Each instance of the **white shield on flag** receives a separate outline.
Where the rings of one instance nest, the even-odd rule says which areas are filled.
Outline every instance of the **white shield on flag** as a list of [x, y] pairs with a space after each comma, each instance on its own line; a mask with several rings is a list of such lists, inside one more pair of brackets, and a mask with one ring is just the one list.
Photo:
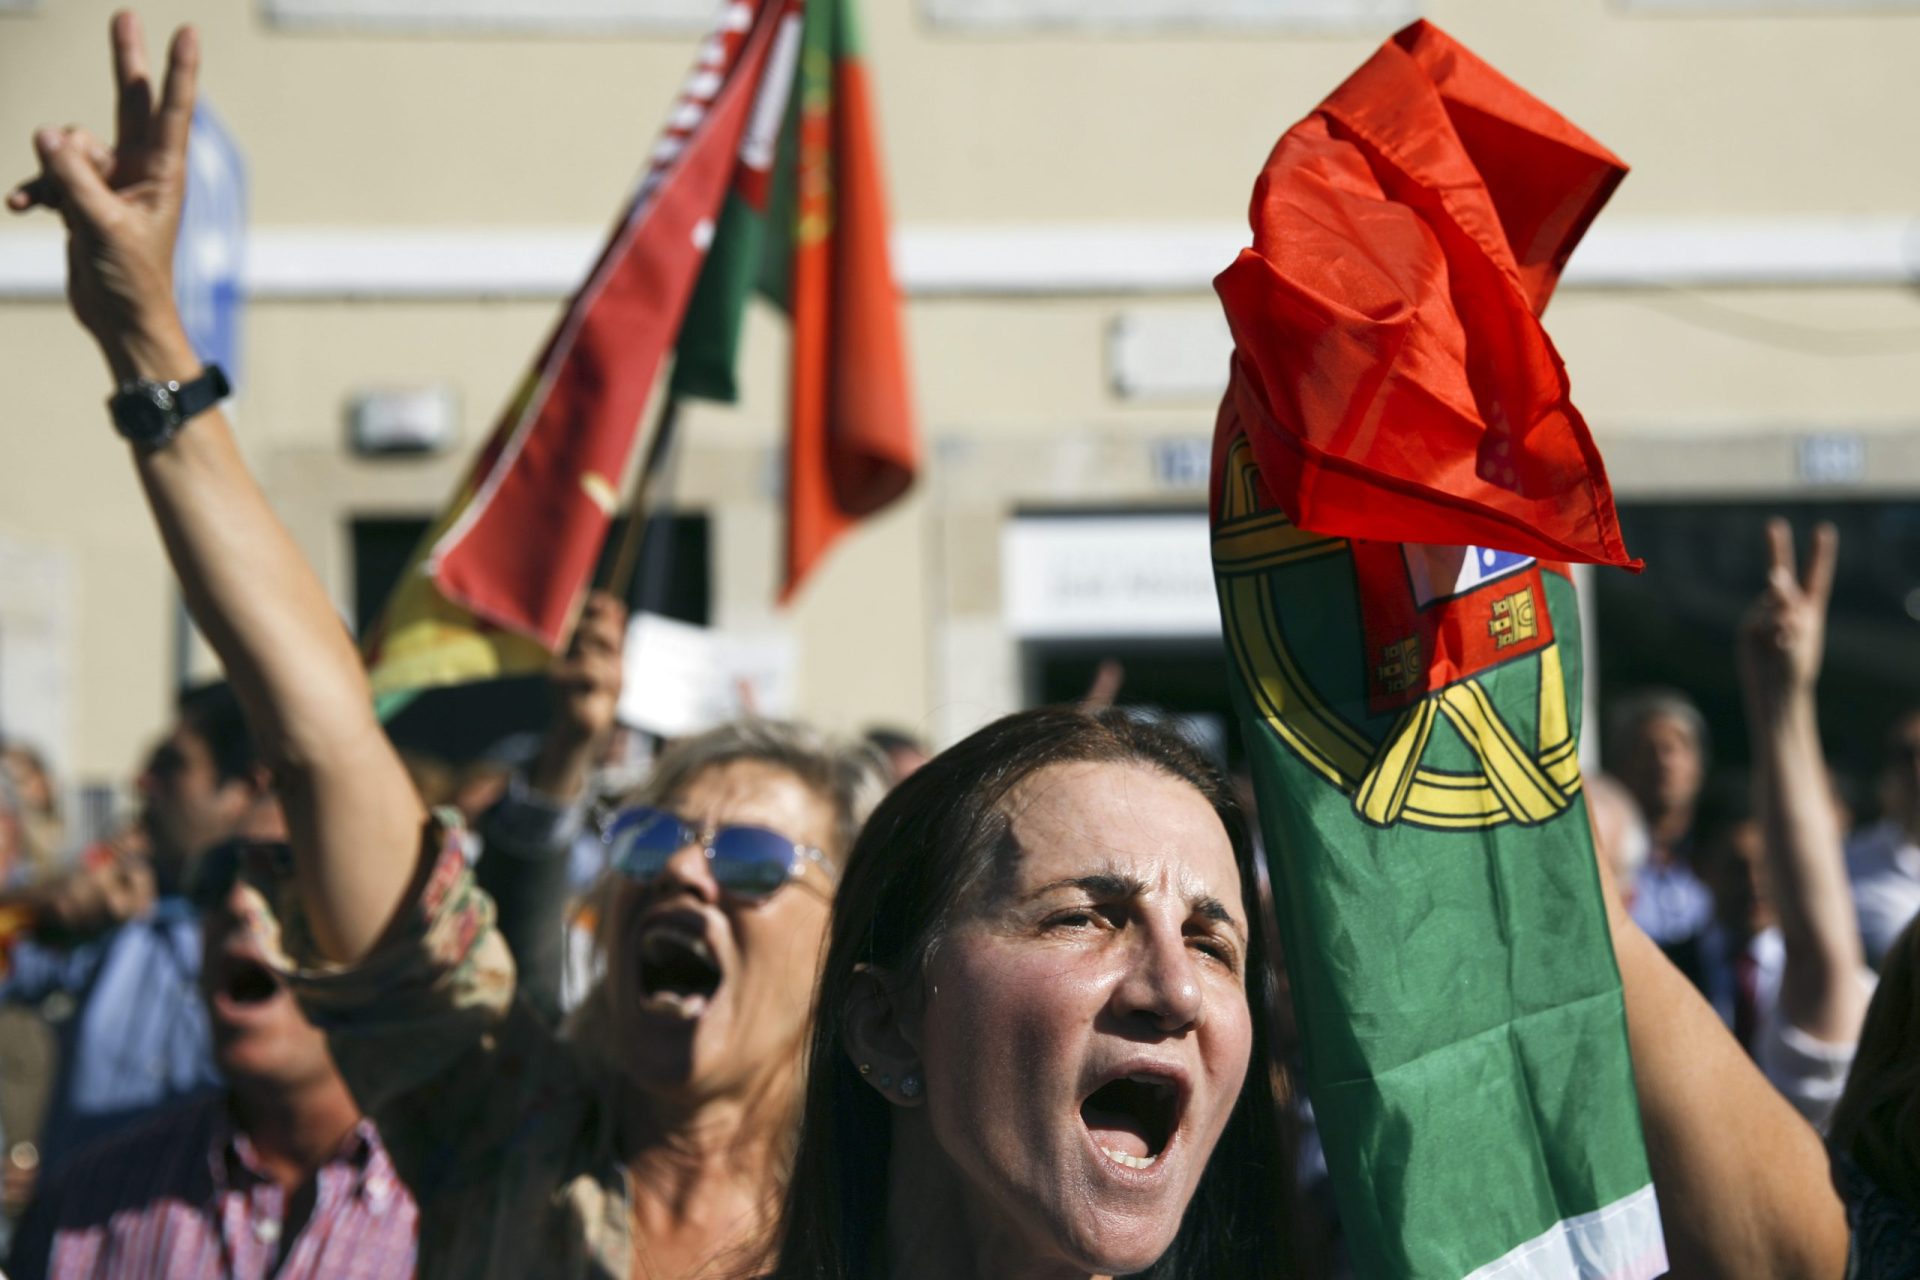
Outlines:
[[1402, 549], [1415, 598], [1420, 607], [1461, 595], [1494, 580], [1522, 570], [1535, 563], [1534, 557], [1524, 554], [1477, 547], [1405, 544]]

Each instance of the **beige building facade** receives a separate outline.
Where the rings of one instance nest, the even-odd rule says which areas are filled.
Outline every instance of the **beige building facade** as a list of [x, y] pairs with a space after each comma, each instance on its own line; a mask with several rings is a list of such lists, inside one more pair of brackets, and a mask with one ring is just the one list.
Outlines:
[[[865, 0], [865, 44], [878, 89], [926, 470], [911, 498], [844, 541], [790, 611], [775, 608], [784, 332], [764, 311], [750, 322], [744, 403], [688, 409], [673, 503], [709, 518], [712, 624], [733, 634], [778, 638], [792, 660], [790, 710], [845, 728], [885, 720], [944, 742], [1032, 695], [1032, 647], [1065, 638], [1204, 639], [1212, 625], [1204, 549], [1205, 442], [1225, 372], [1226, 338], [1208, 282], [1244, 242], [1247, 195], [1271, 143], [1403, 20], [1433, 19], [1626, 158], [1635, 169], [1588, 239], [1547, 319], [1622, 496], [1900, 496], [1920, 490], [1920, 167], [1912, 163], [1920, 100], [1920, 2], [1623, 0]], [[679, 0], [173, 0], [144, 10], [151, 33], [189, 19], [205, 32], [204, 92], [246, 152], [252, 216], [239, 431], [268, 492], [348, 614], [353, 611], [355, 520], [427, 516], [446, 498], [623, 201], [699, 39], [705, 5]], [[0, 343], [9, 407], [0, 425], [0, 729], [40, 741], [73, 778], [124, 779], [163, 720], [177, 669], [176, 599], [130, 471], [101, 411], [106, 374], [61, 302], [58, 237], [45, 216], [0, 225]], [[35, 124], [109, 121], [105, 2], [0, 0], [0, 136], [24, 176]], [[360, 457], [349, 446], [349, 411], [361, 396], [427, 388], [455, 405], [456, 442], [433, 456]]]

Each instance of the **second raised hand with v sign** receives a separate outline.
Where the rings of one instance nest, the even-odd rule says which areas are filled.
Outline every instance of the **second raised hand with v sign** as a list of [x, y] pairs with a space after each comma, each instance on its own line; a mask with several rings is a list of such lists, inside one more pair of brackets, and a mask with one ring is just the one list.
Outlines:
[[1867, 1002], [1863, 955], [1844, 858], [1839, 816], [1821, 742], [1815, 691], [1825, 652], [1827, 618], [1837, 564], [1838, 536], [1832, 524], [1821, 523], [1814, 531], [1804, 570], [1797, 569], [1792, 527], [1779, 518], [1768, 524], [1767, 583], [1742, 622], [1739, 654], [1753, 758], [1752, 788], [1764, 868], [1765, 893], [1776, 916], [1785, 956], [1774, 1001], [1762, 1000], [1753, 1049], [1762, 1067], [1805, 1115], [1822, 1124], [1840, 1093]]

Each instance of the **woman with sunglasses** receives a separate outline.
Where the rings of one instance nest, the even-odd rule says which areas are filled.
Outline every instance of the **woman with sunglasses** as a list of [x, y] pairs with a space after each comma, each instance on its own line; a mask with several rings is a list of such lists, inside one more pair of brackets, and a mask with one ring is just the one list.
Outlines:
[[663, 763], [647, 809], [616, 821], [616, 882], [605, 899], [606, 977], [567, 1041], [514, 994], [514, 968], [448, 822], [429, 817], [376, 719], [361, 663], [326, 594], [248, 473], [217, 402], [225, 379], [203, 368], [183, 333], [170, 284], [200, 52], [191, 28], [176, 33], [156, 92], [137, 21], [123, 12], [111, 28], [119, 108], [111, 147], [78, 128], [42, 130], [34, 139], [42, 173], [10, 194], [9, 207], [58, 209], [72, 237], [70, 300], [121, 388], [112, 405], [191, 610], [223, 661], [284, 797], [297, 889], [253, 923], [314, 1023], [326, 1028], [337, 1064], [419, 1202], [421, 1272], [461, 1277], [728, 1275], [760, 1266], [778, 1209], [792, 1126], [799, 1055], [837, 867], [873, 791], [865, 761], [785, 726], [746, 725], [688, 742]]

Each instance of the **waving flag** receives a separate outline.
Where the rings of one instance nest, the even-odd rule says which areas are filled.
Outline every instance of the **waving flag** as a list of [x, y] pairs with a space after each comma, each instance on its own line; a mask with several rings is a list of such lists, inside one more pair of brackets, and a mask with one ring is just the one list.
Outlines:
[[1275, 147], [1254, 194], [1254, 243], [1216, 282], [1236, 338], [1231, 384], [1217, 419], [1212, 500], [1213, 552], [1237, 709], [1245, 727], [1315, 1111], [1356, 1271], [1367, 1277], [1636, 1280], [1665, 1272], [1664, 1247], [1639, 1126], [1622, 1000], [1594, 864], [1577, 755], [1581, 668], [1575, 594], [1561, 559], [1627, 564], [1603, 470], [1538, 317], [1569, 254], [1625, 170], [1618, 160], [1435, 28], [1420, 22], [1400, 33]]
[[429, 532], [367, 640], [374, 691], [389, 709], [412, 689], [540, 669], [567, 635], [605, 537], [656, 373], [676, 335], [703, 261], [785, 6], [782, 0], [730, 0], [700, 52], [642, 180], [588, 279], [571, 302], [534, 368], [506, 411], [455, 498]]
[[[789, 598], [842, 532], [897, 499], [912, 482], [920, 457], [907, 380], [899, 301], [890, 265], [887, 218], [870, 85], [862, 62], [852, 0], [806, 0], [803, 25], [794, 0], [780, 37], [712, 250], [681, 336], [672, 392], [732, 402], [737, 396], [736, 363], [740, 324], [749, 293], [756, 287], [789, 314], [792, 331], [786, 540], [782, 598]], [[792, 80], [791, 97], [774, 96]]]

